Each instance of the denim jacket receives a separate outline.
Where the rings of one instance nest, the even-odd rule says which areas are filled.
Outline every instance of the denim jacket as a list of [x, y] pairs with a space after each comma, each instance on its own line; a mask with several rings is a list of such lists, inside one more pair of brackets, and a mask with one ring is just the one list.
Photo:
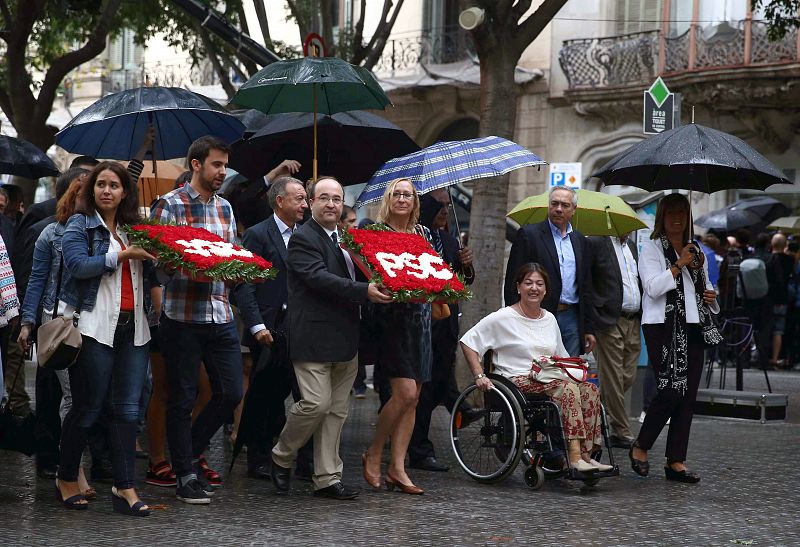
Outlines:
[[45, 227], [35, 244], [31, 274], [29, 278], [21, 315], [23, 324], [36, 324], [39, 320], [39, 309], [52, 310], [55, 303], [58, 271], [61, 264], [61, 245], [65, 226], [56, 222], [54, 222]]

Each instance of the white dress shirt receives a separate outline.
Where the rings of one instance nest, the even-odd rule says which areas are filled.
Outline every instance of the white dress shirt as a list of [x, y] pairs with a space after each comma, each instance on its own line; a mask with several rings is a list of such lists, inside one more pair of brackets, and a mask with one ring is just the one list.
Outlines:
[[[665, 317], [666, 294], [677, 287], [677, 282], [667, 264], [664, 255], [660, 240], [651, 240], [644, 245], [639, 260], [639, 272], [644, 292], [642, 304], [642, 324], [663, 324]], [[685, 299], [686, 323], [699, 323], [699, 315], [696, 302], [694, 285], [688, 269], [684, 266], [681, 270]], [[712, 286], [708, 281], [708, 267], [705, 261], [703, 266], [706, 280], [706, 289], [713, 290]], [[719, 303], [715, 301], [708, 307], [714, 314], [719, 312]]]
[[621, 274], [623, 294], [621, 311], [627, 313], [635, 313], [640, 310], [641, 302], [641, 298], [637, 265], [626, 239], [625, 242], [621, 242], [619, 237], [609, 236], [617, 258]]
[[[355, 280], [355, 267], [349, 252], [340, 246], [340, 249], [344, 257], [351, 280]], [[337, 233], [337, 242], [341, 242], [341, 236], [337, 229], [332, 230], [318, 223], [323, 229], [326, 233], [329, 239], [333, 233]]]

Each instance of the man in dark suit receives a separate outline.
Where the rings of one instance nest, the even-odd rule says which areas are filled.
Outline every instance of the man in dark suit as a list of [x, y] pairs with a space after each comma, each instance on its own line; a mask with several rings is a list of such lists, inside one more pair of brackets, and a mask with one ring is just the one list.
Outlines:
[[576, 191], [563, 186], [556, 186], [549, 190], [548, 219], [540, 223], [521, 227], [511, 248], [507, 265], [504, 290], [505, 304], [510, 305], [520, 300], [514, 281], [516, 270], [525, 263], [538, 262], [549, 274], [550, 288], [541, 306], [555, 315], [560, 328], [564, 345], [571, 357], [591, 352], [595, 344], [592, 301], [592, 288], [590, 276], [590, 248], [584, 235], [573, 230], [570, 221], [578, 205]]
[[354, 499], [360, 491], [344, 486], [341, 481], [343, 465], [338, 453], [341, 431], [348, 412], [350, 391], [357, 372], [357, 355], [359, 339], [360, 306], [368, 300], [375, 303], [388, 303], [392, 300], [375, 283], [355, 281], [355, 268], [351, 258], [339, 245], [337, 225], [342, 209], [344, 192], [339, 182], [329, 176], [310, 184], [312, 218], [296, 230], [289, 243], [287, 257], [288, 277], [289, 348], [302, 399], [293, 405], [277, 444], [272, 451], [272, 478], [278, 493], [288, 494], [290, 485], [290, 469], [299, 449], [313, 436], [314, 440], [314, 495], [336, 499]]
[[[273, 180], [267, 194], [272, 215], [245, 231], [243, 238], [244, 247], [271, 262], [278, 272], [276, 279], [266, 283], [243, 285], [237, 293], [236, 298], [246, 328], [242, 342], [249, 347], [256, 365], [254, 375], [269, 363], [269, 351], [262, 348], [271, 342], [270, 329], [287, 330], [285, 315], [281, 310], [288, 305], [287, 270], [286, 264], [288, 243], [307, 207], [306, 193], [302, 182], [289, 176], [282, 176]], [[267, 450], [271, 448], [273, 439], [279, 434], [285, 423], [285, 399], [292, 392], [296, 402], [299, 398], [293, 371], [288, 365], [269, 372], [271, 378], [267, 393], [263, 394], [268, 409], [264, 416], [258, 441], [248, 443], [247, 457], [248, 463], [248, 473], [251, 477], [269, 479]], [[300, 450], [298, 458], [297, 475], [310, 479], [312, 454], [310, 443]]]
[[641, 291], [638, 273], [638, 254], [634, 238], [627, 234], [622, 237], [588, 237], [592, 250], [592, 279], [594, 291], [594, 312], [597, 343], [593, 352], [599, 368], [600, 390], [612, 430], [611, 440], [612, 446], [629, 449], [633, 437], [629, 428], [629, 418], [625, 406], [625, 395], [633, 385], [641, 349]]

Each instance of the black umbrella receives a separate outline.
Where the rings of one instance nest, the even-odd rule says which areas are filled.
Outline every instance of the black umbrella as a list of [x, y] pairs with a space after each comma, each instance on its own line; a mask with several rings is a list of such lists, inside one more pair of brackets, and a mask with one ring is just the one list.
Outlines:
[[[403, 130], [381, 117], [365, 111], [351, 111], [328, 115], [317, 116], [318, 148], [318, 170], [319, 174], [335, 176], [344, 185], [365, 183], [389, 159], [405, 155], [420, 149]], [[230, 162], [232, 168], [252, 179], [262, 176], [285, 159], [296, 159], [302, 164], [301, 172], [295, 175], [303, 181], [313, 175], [313, 149], [311, 145], [314, 127], [314, 116], [310, 113], [287, 113], [267, 116], [265, 125], [250, 137], [233, 144]]]
[[753, 214], [757, 216], [762, 223], [767, 224], [777, 219], [791, 214], [791, 209], [781, 202], [774, 198], [764, 195], [738, 200], [725, 208], [734, 211], [745, 211]]
[[242, 138], [249, 138], [254, 133], [262, 128], [266, 123], [268, 119], [267, 115], [260, 111], [253, 109], [240, 109], [231, 111], [231, 114], [239, 120], [245, 127], [245, 131]]
[[679, 189], [699, 191], [708, 193], [729, 189], [755, 189], [762, 190], [776, 183], [792, 184], [781, 171], [762, 155], [739, 138], [711, 128], [693, 123], [672, 129], [651, 137], [631, 146], [593, 174], [607, 185], [630, 185], [650, 191]]
[[739, 229], [756, 225], [762, 222], [761, 217], [747, 210], [733, 210], [726, 208], [713, 211], [699, 217], [694, 222], [695, 225], [702, 227], [706, 229], [726, 233], [732, 232]]
[[216, 102], [202, 95], [181, 88], [159, 87], [141, 87], [109, 95], [95, 102], [72, 119], [56, 136], [56, 143], [67, 151], [99, 158], [125, 160], [134, 157], [143, 140], [149, 125], [153, 125], [156, 131], [155, 154], [159, 159], [166, 159], [184, 157], [193, 141], [202, 136], [213, 135], [227, 142], [232, 142], [241, 137], [245, 126]]
[[0, 135], [0, 173], [10, 174], [30, 179], [37, 179], [44, 176], [57, 176], [59, 172], [52, 160], [43, 152], [30, 142], [9, 136]]

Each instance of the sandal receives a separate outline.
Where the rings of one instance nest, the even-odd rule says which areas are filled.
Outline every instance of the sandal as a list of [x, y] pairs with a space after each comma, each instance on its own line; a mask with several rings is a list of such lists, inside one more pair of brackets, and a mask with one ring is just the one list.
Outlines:
[[152, 461], [148, 467], [145, 482], [147, 484], [163, 487], [173, 487], [177, 486], [177, 478], [170, 465], [166, 460], [154, 465]]
[[221, 486], [223, 481], [221, 475], [217, 472], [210, 468], [204, 455], [200, 455], [198, 459], [198, 465], [202, 473], [207, 482], [212, 486]]
[[59, 503], [67, 509], [76, 510], [87, 510], [89, 505], [83, 494], [74, 495], [68, 498], [64, 499], [59, 487], [58, 480], [56, 480], [55, 485], [56, 498]]
[[112, 487], [112, 506], [114, 511], [127, 516], [147, 517], [151, 514], [150, 508], [146, 504], [141, 501], [137, 501], [132, 506], [124, 497], [120, 495], [116, 487]]
[[86, 500], [93, 500], [97, 498], [97, 492], [95, 488], [91, 487], [87, 487], [86, 489], [82, 491], [82, 494]]

